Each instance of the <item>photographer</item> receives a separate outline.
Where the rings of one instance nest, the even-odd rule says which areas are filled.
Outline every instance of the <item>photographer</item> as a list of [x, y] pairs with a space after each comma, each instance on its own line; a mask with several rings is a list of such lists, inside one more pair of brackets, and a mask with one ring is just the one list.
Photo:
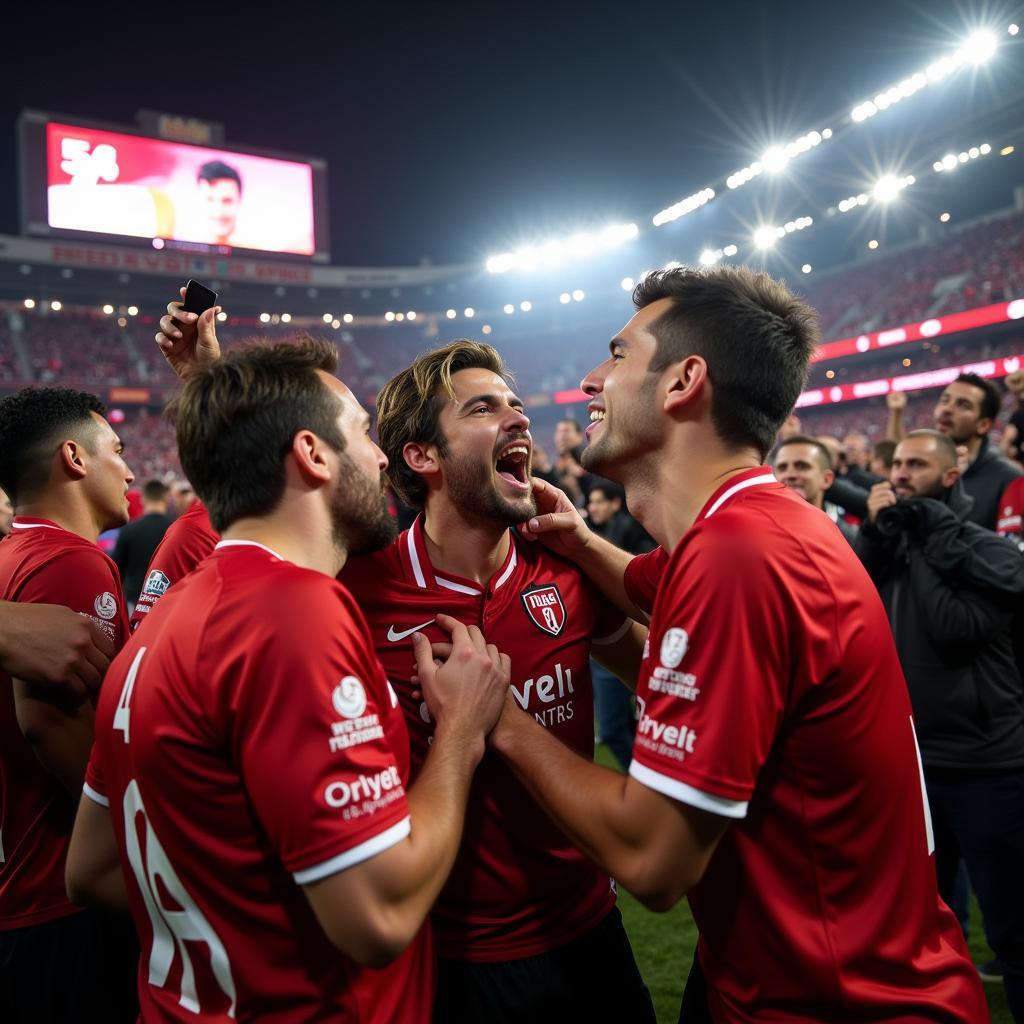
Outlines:
[[890, 480], [873, 486], [867, 504], [868, 518], [854, 547], [878, 588], [888, 615], [911, 697], [932, 816], [939, 891], [949, 903], [958, 862], [963, 857], [981, 908], [988, 942], [1005, 965], [1005, 989], [1016, 1020], [1024, 1020], [1024, 812], [1024, 689], [1013, 655], [1012, 618], [1024, 592], [1024, 560], [1012, 543], [969, 521], [973, 501], [962, 488], [954, 440], [936, 430], [911, 431], [896, 449]]

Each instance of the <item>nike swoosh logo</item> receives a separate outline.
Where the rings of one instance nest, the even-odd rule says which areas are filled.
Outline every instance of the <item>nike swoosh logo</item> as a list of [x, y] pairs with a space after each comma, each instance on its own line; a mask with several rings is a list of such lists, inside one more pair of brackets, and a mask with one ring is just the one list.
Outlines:
[[391, 642], [397, 642], [402, 640], [425, 627], [434, 623], [434, 618], [402, 632], [396, 632], [395, 628], [392, 624], [387, 634], [387, 639]]

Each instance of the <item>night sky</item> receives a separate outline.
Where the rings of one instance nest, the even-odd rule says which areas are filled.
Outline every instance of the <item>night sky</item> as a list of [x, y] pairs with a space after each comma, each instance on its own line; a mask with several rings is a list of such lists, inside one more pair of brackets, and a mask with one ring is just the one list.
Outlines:
[[256, 16], [253, 7], [159, 5], [169, 22], [135, 7], [16, 5], [39, 14], [4, 14], [5, 55], [0, 70], [0, 129], [11, 142], [0, 149], [0, 233], [18, 233], [14, 131], [17, 113], [26, 107], [128, 125], [139, 107], [222, 121], [229, 143], [325, 157], [329, 164], [332, 263], [350, 265], [473, 262], [529, 238], [612, 221], [647, 220], [658, 209], [756, 158], [773, 141], [786, 141], [933, 60], [979, 24], [1004, 25], [1022, 12], [1015, 5], [893, 1], [853, 3], [764, 0], [760, 3], [503, 4], [337, 5], [283, 4], [278, 17]]

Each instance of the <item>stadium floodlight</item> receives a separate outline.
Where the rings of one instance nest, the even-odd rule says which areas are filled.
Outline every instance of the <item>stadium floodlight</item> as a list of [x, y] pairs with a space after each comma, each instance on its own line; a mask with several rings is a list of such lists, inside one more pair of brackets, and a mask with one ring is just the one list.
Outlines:
[[633, 278], [629, 277], [625, 277], [621, 280], [620, 285], [624, 291], [632, 291], [635, 286], [635, 282]]
[[417, 313], [414, 311], [408, 311], [406, 314], [406, 319], [410, 321], [415, 321], [417, 317]]
[[29, 310], [33, 310], [36, 306], [36, 301], [31, 298], [26, 298], [23, 303], [24, 307]]
[[802, 265], [801, 269], [804, 274], [810, 274], [812, 271], [812, 264], [806, 263]]
[[345, 313], [342, 318], [342, 321], [347, 324], [352, 323], [354, 319], [354, 315], [351, 313]]
[[699, 256], [699, 261], [702, 266], [712, 266], [718, 262], [722, 255], [722, 250], [704, 249]]
[[475, 317], [475, 311], [473, 307], [466, 307], [464, 310], [464, 315], [467, 319]]
[[951, 216], [949, 212], [943, 212], [939, 217], [940, 222], [946, 223], [950, 220]]
[[457, 311], [454, 309], [448, 309], [446, 312], [446, 317], [449, 319], [455, 319], [457, 316]]
[[765, 171], [769, 173], [776, 173], [784, 169], [788, 163], [790, 158], [784, 147], [780, 146], [773, 146], [766, 150], [761, 157], [761, 163]]
[[522, 312], [530, 312], [533, 307], [531, 300], [525, 300], [520, 303], [520, 307], [519, 307]]
[[52, 300], [50, 304], [51, 311], [58, 312], [62, 309], [62, 303], [58, 300]]
[[227, 313], [222, 310], [217, 314], [217, 318], [218, 322], [226, 322], [228, 318]]
[[130, 305], [127, 310], [129, 316], [137, 316], [139, 312], [139, 308], [134, 305]]
[[765, 249], [774, 246], [778, 238], [778, 229], [771, 226], [761, 226], [754, 231], [753, 238], [754, 243], [758, 248]]
[[[290, 323], [292, 319], [291, 314], [287, 313], [283, 313], [280, 318], [281, 322], [286, 324]], [[129, 312], [131, 312], [131, 308], [129, 308]]]
[[107, 315], [112, 315], [114, 311], [114, 307], [110, 304], [105, 304], [102, 308], [103, 313]]
[[270, 322], [271, 317], [269, 313], [265, 312], [260, 314], [259, 318], [260, 322], [265, 324]]
[[716, 193], [713, 188], [706, 187], [659, 212], [652, 219], [653, 226], [661, 226], [676, 220], [702, 207], [715, 198]]
[[503, 273], [513, 269], [531, 270], [540, 267], [551, 267], [572, 259], [585, 258], [599, 251], [614, 247], [636, 238], [640, 231], [635, 223], [609, 224], [596, 231], [578, 232], [563, 240], [552, 240], [536, 245], [525, 246], [515, 252], [496, 255], [488, 258], [485, 265], [489, 273]]
[[867, 244], [869, 249], [874, 250], [878, 248], [879, 242], [875, 239], [871, 239]]
[[331, 323], [334, 318], [332, 313], [325, 313], [321, 316], [324, 323]]
[[974, 32], [966, 39], [957, 53], [965, 62], [980, 64], [989, 60], [996, 52], [998, 48], [998, 39], [992, 31], [985, 29], [981, 29]]
[[398, 322], [402, 322], [405, 320], [405, 316], [403, 313], [399, 312], [394, 314], [394, 320]]
[[1007, 32], [1012, 36], [1016, 36], [1020, 30], [1018, 25], [1015, 23], [1011, 23], [1007, 28]]
[[562, 292], [559, 297], [559, 300], [561, 304], [565, 305], [571, 302], [572, 298], [571, 294], [567, 292]]
[[384, 313], [384, 318], [387, 322], [391, 322], [395, 321], [396, 317], [395, 313], [392, 311], [388, 311]]
[[492, 327], [488, 324], [484, 324], [481, 329], [482, 333], [485, 335], [489, 335], [492, 331]]
[[730, 244], [723, 248], [723, 254], [726, 256], [733, 256], [737, 255], [738, 251], [738, 247], [734, 244]]
[[341, 321], [335, 318], [331, 323], [332, 328], [336, 330], [340, 328], [341, 324]]
[[901, 181], [894, 175], [888, 174], [883, 176], [877, 181], [872, 190], [872, 194], [877, 201], [885, 203], [895, 199], [901, 190]]
[[577, 302], [582, 302], [585, 297], [585, 292], [581, 289], [578, 288], [573, 290], [572, 295], [573, 300]]
[[510, 315], [514, 314], [515, 310], [515, 306], [511, 303], [507, 303], [503, 305], [503, 310], [506, 315]]

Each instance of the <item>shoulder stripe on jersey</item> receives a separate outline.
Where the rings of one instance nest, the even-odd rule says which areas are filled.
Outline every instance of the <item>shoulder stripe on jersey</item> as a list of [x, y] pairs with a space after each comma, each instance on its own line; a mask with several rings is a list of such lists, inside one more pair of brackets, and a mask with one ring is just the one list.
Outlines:
[[226, 547], [241, 546], [252, 546], [262, 549], [281, 561], [288, 561], [275, 551], [260, 543], [248, 540], [236, 539], [238, 540], [220, 540], [215, 546], [215, 550]]
[[642, 784], [671, 798], [709, 812], [732, 819], [741, 819], [745, 817], [748, 809], [748, 801], [731, 800], [707, 793], [669, 776], [664, 775], [640, 763], [634, 758], [630, 765], [629, 774]]
[[723, 492], [706, 513], [703, 518], [708, 518], [712, 515], [730, 498], [740, 491], [749, 487], [777, 482], [773, 472], [770, 468], [766, 468], [764, 475], [751, 477], [739, 482]]
[[109, 799], [101, 794], [86, 782], [83, 785], [83, 793], [98, 805], [109, 808]]
[[620, 627], [611, 634], [605, 637], [592, 639], [592, 645], [603, 646], [610, 645], [615, 643], [627, 634], [633, 623], [632, 618], [626, 617]]
[[370, 858], [395, 845], [411, 833], [411, 818], [408, 816], [399, 822], [358, 845], [318, 865], [293, 873], [294, 881], [300, 885], [307, 885], [335, 874]]
[[414, 538], [415, 523], [406, 533], [408, 551], [412, 568], [417, 585], [421, 588], [426, 589], [426, 583], [421, 566]]
[[64, 528], [52, 524], [42, 523], [20, 523], [16, 521], [12, 521], [11, 525], [13, 529], [19, 529], [23, 530], [39, 528], [60, 530]]

